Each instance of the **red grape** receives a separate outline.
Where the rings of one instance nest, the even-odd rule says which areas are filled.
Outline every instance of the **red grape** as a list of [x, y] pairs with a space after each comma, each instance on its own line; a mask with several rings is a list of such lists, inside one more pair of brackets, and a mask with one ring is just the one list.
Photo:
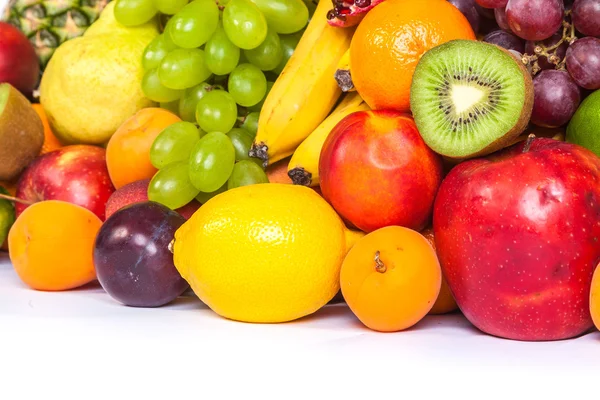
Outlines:
[[153, 202], [140, 202], [125, 207], [111, 215], [102, 226], [97, 236], [94, 251], [94, 262], [99, 282], [109, 295], [125, 305], [137, 307], [158, 307], [171, 302], [184, 292], [189, 286], [175, 268], [172, 254], [168, 247], [174, 236], [175, 232], [186, 220], [179, 214], [160, 204]]
[[495, 10], [494, 8], [495, 19], [499, 27], [504, 30], [509, 31], [510, 31], [510, 28], [506, 19], [506, 13], [505, 8], [496, 8]]
[[505, 7], [507, 4], [508, 0], [475, 0], [477, 4], [485, 8], [496, 8]]
[[[553, 54], [558, 58], [557, 63], [561, 61], [565, 57], [567, 50], [569, 46], [568, 42], [564, 41], [561, 45], [551, 52], [548, 53]], [[557, 33], [545, 40], [540, 42], [539, 45], [541, 45], [546, 48], [549, 48], [557, 44], [562, 38], [562, 31], [561, 33]], [[556, 64], [551, 63], [546, 56], [539, 56], [537, 60], [539, 66], [542, 70], [549, 69], [554, 69], [556, 66]], [[534, 41], [527, 41], [525, 45], [525, 53], [531, 55], [535, 55], [535, 47], [539, 44]]]
[[575, 41], [570, 45], [566, 53], [566, 66], [568, 71], [577, 84], [583, 88], [593, 90], [600, 88], [600, 39], [592, 37], [586, 37]]
[[492, 9], [481, 7], [479, 4], [475, 3], [475, 7], [478, 12], [480, 15], [481, 16], [487, 19], [491, 19], [493, 20], [495, 19], [494, 14], [494, 10]]
[[534, 104], [531, 118], [531, 122], [536, 125], [543, 127], [553, 128], [561, 126], [569, 122], [581, 102], [581, 90], [565, 70], [544, 70], [534, 78]]
[[506, 9], [506, 13], [507, 21], [512, 31], [518, 36], [524, 39], [534, 41], [538, 41], [546, 39], [550, 37], [561, 27], [564, 14], [564, 4], [562, 0], [509, 0]]
[[525, 44], [522, 39], [509, 32], [501, 30], [497, 30], [490, 33], [484, 37], [483, 41], [494, 44], [509, 50], [514, 50], [520, 53], [523, 53], [525, 48]]
[[478, 32], [480, 24], [480, 16], [476, 9], [474, 0], [447, 0], [452, 4], [461, 11], [462, 14], [466, 17], [470, 24], [474, 32]]
[[577, 0], [573, 3], [572, 12], [572, 22], [577, 30], [584, 35], [597, 37], [600, 36], [600, 0]]

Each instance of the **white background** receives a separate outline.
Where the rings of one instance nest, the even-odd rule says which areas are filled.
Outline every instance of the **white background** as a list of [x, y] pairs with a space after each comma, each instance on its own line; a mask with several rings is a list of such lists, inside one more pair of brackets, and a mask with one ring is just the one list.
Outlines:
[[221, 319], [195, 298], [183, 298], [171, 305], [155, 309], [141, 309], [122, 306], [114, 301], [97, 285], [62, 293], [47, 293], [30, 290], [21, 283], [4, 254], [0, 258], [0, 399], [147, 399], [175, 399], [185, 395], [198, 399], [245, 398], [304, 399], [392, 398], [413, 400], [423, 398], [530, 399], [598, 397], [600, 386], [600, 331], [573, 340], [539, 343], [510, 341], [485, 335], [475, 329], [460, 315], [428, 317], [411, 330], [387, 334], [372, 332], [361, 325], [345, 305], [328, 306], [314, 315], [292, 323], [273, 325], [246, 324]]

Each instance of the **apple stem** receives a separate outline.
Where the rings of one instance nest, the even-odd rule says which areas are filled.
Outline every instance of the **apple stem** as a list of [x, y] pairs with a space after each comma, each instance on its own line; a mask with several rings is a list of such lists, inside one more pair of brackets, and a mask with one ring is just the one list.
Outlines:
[[376, 251], [374, 259], [376, 266], [376, 271], [380, 273], [384, 273], [386, 272], [387, 268], [380, 258], [380, 251]]
[[523, 148], [522, 153], [526, 153], [529, 151], [534, 139], [536, 138], [535, 134], [531, 133], [533, 134], [529, 134], [526, 140], [525, 144]]
[[35, 203], [30, 201], [20, 199], [15, 197], [9, 196], [2, 194], [0, 194], [0, 199], [8, 200], [12, 202], [15, 202], [27, 205], [31, 205]]

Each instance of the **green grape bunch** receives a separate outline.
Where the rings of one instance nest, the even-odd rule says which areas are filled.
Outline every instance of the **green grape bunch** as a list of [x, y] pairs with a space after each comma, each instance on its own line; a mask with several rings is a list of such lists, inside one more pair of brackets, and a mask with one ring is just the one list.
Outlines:
[[274, 83], [291, 57], [314, 10], [311, 1], [293, 0], [116, 0], [114, 13], [117, 21], [126, 26], [137, 26], [156, 18], [160, 19], [163, 31], [147, 46], [140, 61], [145, 71], [141, 86], [146, 97], [179, 116], [182, 121], [166, 128], [154, 141], [150, 154], [151, 163], [159, 170], [152, 179], [148, 192], [149, 199], [163, 204], [173, 209], [180, 207], [195, 199], [202, 203], [223, 192], [240, 186], [269, 182], [260, 160], [248, 157], [248, 153], [257, 133], [260, 111]]

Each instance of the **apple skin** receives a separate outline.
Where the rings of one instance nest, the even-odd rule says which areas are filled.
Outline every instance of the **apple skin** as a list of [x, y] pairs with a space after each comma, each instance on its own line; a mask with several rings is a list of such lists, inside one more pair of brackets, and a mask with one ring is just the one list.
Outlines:
[[23, 94], [31, 100], [32, 94], [38, 83], [40, 76], [40, 66], [38, 58], [34, 48], [25, 35], [12, 25], [4, 22], [0, 22], [0, 82], [8, 82]]
[[443, 168], [442, 158], [425, 145], [412, 118], [406, 114], [391, 110], [358, 111], [347, 116], [336, 125], [328, 137], [322, 150], [319, 164], [320, 184], [323, 196], [329, 202], [348, 224], [368, 233], [386, 226], [399, 225], [419, 231], [425, 228], [430, 221], [435, 197], [442, 180]]
[[[144, 179], [129, 183], [116, 190], [109, 198], [106, 204], [106, 220], [114, 213], [122, 208], [135, 203], [148, 201], [148, 187], [151, 179]], [[175, 211], [187, 220], [200, 208], [201, 204], [195, 200], [191, 200], [193, 201]]]
[[[105, 149], [89, 145], [72, 145], [38, 156], [23, 172], [18, 181], [16, 197], [33, 202], [48, 200], [60, 200], [76, 204], [88, 209], [97, 215], [101, 220], [105, 220], [105, 208], [107, 200], [115, 190], [108, 174], [105, 157]], [[28, 206], [21, 203], [16, 203], [17, 218]]]
[[532, 140], [529, 150], [525, 141], [487, 157], [463, 162], [453, 169], [444, 180], [435, 201], [433, 222], [436, 245], [443, 271], [458, 305], [469, 321], [483, 332], [503, 338], [527, 341], [559, 340], [579, 336], [592, 327], [588, 301], [593, 271], [600, 260], [600, 159], [583, 147], [546, 138]]

